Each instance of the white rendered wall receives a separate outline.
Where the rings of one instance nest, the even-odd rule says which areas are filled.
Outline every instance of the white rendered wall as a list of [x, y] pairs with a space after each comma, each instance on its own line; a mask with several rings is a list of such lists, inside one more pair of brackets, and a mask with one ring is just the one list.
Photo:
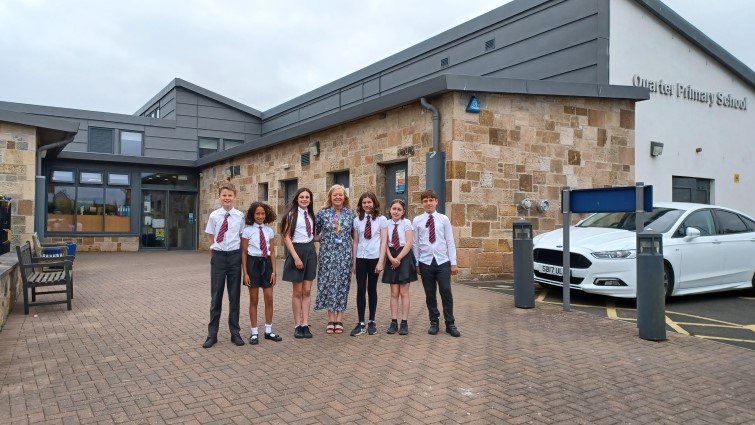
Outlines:
[[[755, 90], [634, 2], [630, 0], [611, 0], [610, 8], [609, 82], [615, 85], [634, 85], [634, 76], [638, 75], [647, 80], [673, 85], [672, 95], [650, 92], [650, 100], [636, 103], [636, 133], [635, 144], [636, 180], [654, 185], [654, 199], [658, 201], [672, 200], [672, 175], [712, 179], [711, 203], [731, 207], [755, 216], [755, 104]], [[713, 105], [679, 97], [677, 84], [714, 94]], [[746, 110], [725, 107], [715, 103], [718, 92], [740, 100], [746, 99]], [[650, 140], [663, 142], [664, 146], [663, 155], [654, 158], [650, 156]], [[735, 174], [739, 174], [739, 183], [735, 182]]]

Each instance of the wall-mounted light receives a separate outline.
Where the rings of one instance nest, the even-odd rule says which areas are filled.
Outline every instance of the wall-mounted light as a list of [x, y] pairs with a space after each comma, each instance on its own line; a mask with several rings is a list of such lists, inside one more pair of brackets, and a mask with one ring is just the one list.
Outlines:
[[663, 142], [651, 141], [650, 148], [650, 154], [652, 157], [656, 157], [662, 155], [664, 146]]
[[532, 206], [532, 202], [529, 198], [525, 198], [519, 203], [518, 208], [521, 209], [526, 210], [530, 210], [531, 206]]
[[309, 146], [310, 155], [314, 156], [318, 156], [320, 153], [320, 142], [318, 141], [314, 141], [309, 143], [308, 148]]
[[227, 176], [232, 177], [239, 176], [240, 174], [240, 166], [238, 165], [232, 165], [224, 169], [224, 174]]
[[696, 148], [695, 151], [696, 153], [700, 153], [702, 152], [702, 148], [700, 147]]
[[466, 112], [471, 113], [479, 113], [480, 109], [479, 104], [477, 98], [473, 95], [469, 101], [467, 106], [466, 108]]

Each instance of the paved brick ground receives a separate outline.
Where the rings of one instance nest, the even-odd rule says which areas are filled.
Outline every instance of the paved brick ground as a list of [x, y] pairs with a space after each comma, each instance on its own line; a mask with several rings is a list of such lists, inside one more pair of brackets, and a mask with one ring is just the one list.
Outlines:
[[[202, 349], [209, 309], [209, 254], [194, 252], [160, 253], [79, 253], [75, 265], [75, 298], [70, 313], [61, 305], [35, 307], [28, 317], [17, 304], [0, 336], [0, 423], [256, 423], [337, 424], [347, 423], [472, 424], [505, 423], [675, 424], [755, 424], [755, 352], [672, 333], [661, 343], [639, 340], [635, 325], [544, 305], [532, 310], [515, 309], [511, 297], [460, 285], [454, 287], [457, 321], [463, 337], [426, 334], [427, 321], [421, 284], [413, 284], [409, 336], [385, 335], [389, 314], [387, 285], [379, 285], [378, 336], [325, 335], [325, 312], [312, 313], [314, 339], [293, 339], [289, 284], [282, 282], [275, 288], [275, 327], [285, 338], [280, 344], [262, 340], [258, 346], [236, 347], [229, 342], [226, 315], [221, 321], [220, 343], [208, 350]], [[347, 332], [354, 326], [356, 309], [352, 294], [346, 317]], [[242, 293], [242, 325], [248, 338], [248, 296]]]

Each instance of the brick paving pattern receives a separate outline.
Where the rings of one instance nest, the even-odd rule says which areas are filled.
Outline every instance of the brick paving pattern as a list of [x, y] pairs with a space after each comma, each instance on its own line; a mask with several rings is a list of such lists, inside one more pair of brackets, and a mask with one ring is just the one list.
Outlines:
[[[755, 424], [755, 352], [669, 332], [665, 343], [640, 340], [635, 325], [539, 304], [536, 309], [524, 310], [513, 307], [513, 297], [455, 284], [455, 312], [462, 338], [453, 338], [441, 331], [437, 336], [427, 335], [427, 314], [420, 282], [411, 285], [410, 335], [385, 335], [389, 319], [389, 286], [379, 283], [378, 335], [348, 336], [357, 318], [353, 286], [343, 335], [325, 335], [326, 313], [312, 313], [313, 340], [293, 339], [289, 283], [280, 281], [275, 289], [275, 328], [285, 339], [278, 343], [261, 339], [259, 345], [237, 347], [229, 341], [226, 304], [218, 343], [210, 349], [202, 349], [209, 313], [209, 255], [204, 252], [131, 253], [79, 253], [75, 265], [75, 296], [70, 313], [63, 305], [33, 307], [28, 317], [18, 303], [0, 335], [0, 424], [103, 424], [107, 423], [232, 424], [256, 423], [327, 424], [365, 423], [450, 424]], [[242, 287], [241, 321], [243, 338], [249, 338], [248, 295]]]

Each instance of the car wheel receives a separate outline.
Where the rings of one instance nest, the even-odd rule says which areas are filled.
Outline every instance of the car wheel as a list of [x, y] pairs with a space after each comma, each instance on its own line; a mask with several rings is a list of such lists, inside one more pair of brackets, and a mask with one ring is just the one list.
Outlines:
[[674, 281], [674, 276], [673, 271], [671, 267], [668, 263], [664, 262], [664, 271], [663, 280], [665, 292], [665, 296], [666, 300], [670, 299], [673, 291]]
[[752, 287], [749, 291], [751, 295], [755, 296], [755, 273], [753, 276], [752, 283]]

